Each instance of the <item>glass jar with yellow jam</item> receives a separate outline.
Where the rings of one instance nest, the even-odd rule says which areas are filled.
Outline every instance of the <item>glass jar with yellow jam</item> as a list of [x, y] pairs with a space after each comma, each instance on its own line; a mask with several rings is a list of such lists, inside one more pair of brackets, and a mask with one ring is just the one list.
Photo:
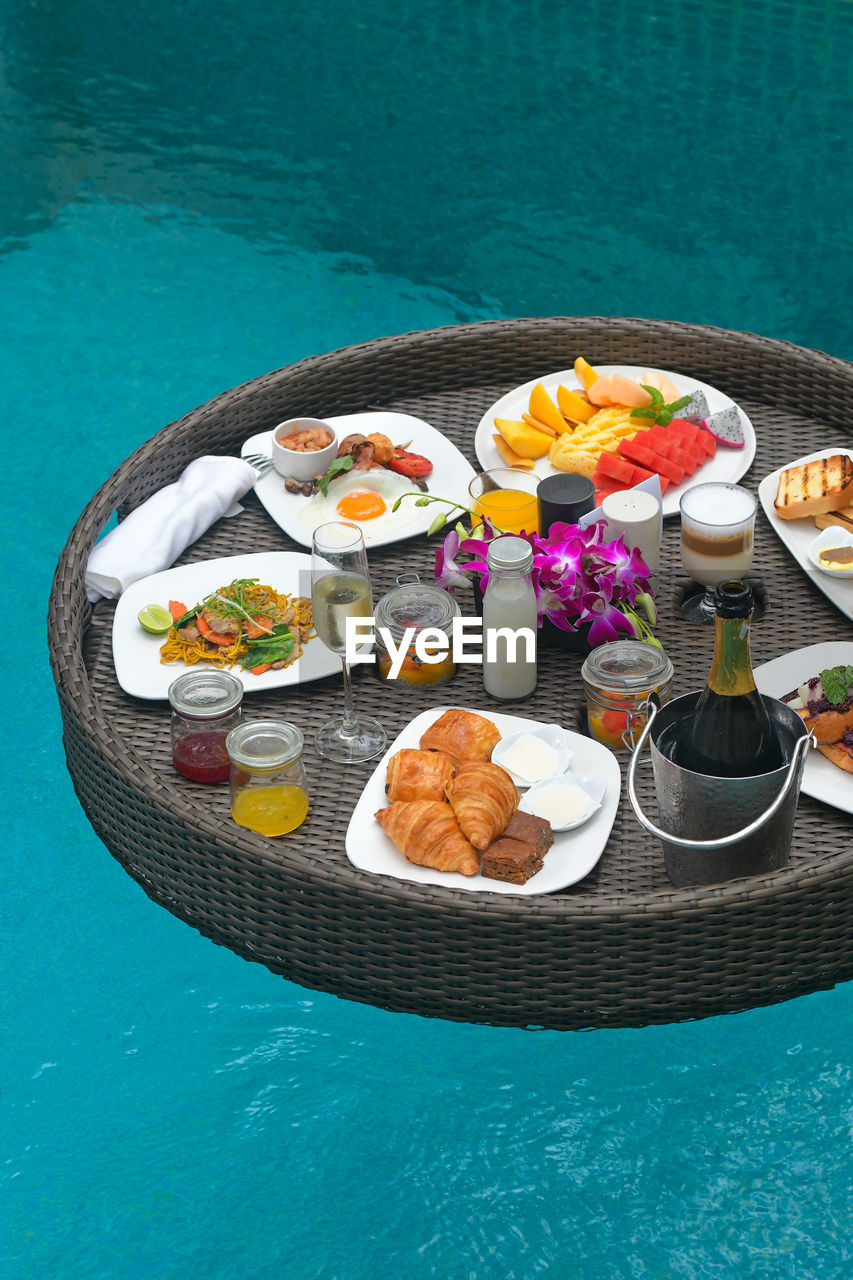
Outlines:
[[[404, 686], [435, 686], [451, 680], [456, 668], [452, 658], [452, 622], [461, 612], [458, 603], [447, 591], [435, 585], [420, 582], [417, 573], [398, 577], [396, 586], [378, 602], [375, 612], [376, 656], [378, 673], [383, 680], [400, 683]], [[406, 642], [405, 653], [397, 671], [394, 656], [382, 636], [379, 628], [386, 629], [396, 651]]]
[[249, 721], [239, 725], [227, 735], [226, 745], [231, 764], [230, 782], [232, 818], [238, 824], [267, 837], [282, 836], [295, 829], [304, 821], [310, 805], [302, 756], [304, 742], [302, 732], [295, 726], [283, 721]]
[[657, 693], [662, 704], [669, 700], [673, 674], [673, 664], [662, 649], [643, 641], [619, 640], [607, 643], [593, 650], [587, 657], [581, 669], [587, 707], [587, 724], [591, 736], [613, 750], [631, 750], [645, 725], [645, 717], [637, 710], [652, 691]]

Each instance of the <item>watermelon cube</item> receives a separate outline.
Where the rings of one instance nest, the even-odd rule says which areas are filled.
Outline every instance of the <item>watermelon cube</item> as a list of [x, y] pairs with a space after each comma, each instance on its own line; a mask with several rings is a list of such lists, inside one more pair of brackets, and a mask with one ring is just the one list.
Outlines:
[[625, 458], [618, 455], [602, 453], [599, 458], [593, 477], [594, 484], [604, 478], [614, 479], [627, 487], [637, 482], [632, 479], [635, 466]]

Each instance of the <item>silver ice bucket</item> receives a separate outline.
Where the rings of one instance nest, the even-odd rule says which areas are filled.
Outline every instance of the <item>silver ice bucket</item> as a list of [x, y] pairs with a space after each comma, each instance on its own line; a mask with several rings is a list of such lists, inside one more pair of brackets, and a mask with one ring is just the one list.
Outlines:
[[[657, 747], [668, 726], [691, 718], [700, 694], [696, 692], [673, 700], [662, 708], [654, 694], [642, 708], [648, 717], [629, 762], [627, 784], [629, 800], [641, 825], [662, 842], [667, 877], [677, 887], [707, 885], [778, 870], [788, 861], [806, 752], [814, 741], [801, 717], [779, 700], [762, 697], [783, 751], [784, 765], [771, 772], [744, 778], [720, 778], [681, 768]], [[645, 741], [649, 739], [660, 824], [656, 826], [643, 812], [636, 793], [636, 769]]]

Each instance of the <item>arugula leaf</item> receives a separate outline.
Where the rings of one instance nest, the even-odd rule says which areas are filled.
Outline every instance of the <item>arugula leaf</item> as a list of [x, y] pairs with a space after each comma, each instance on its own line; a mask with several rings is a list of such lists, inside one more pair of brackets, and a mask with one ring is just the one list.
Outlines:
[[242, 657], [240, 664], [243, 668], [250, 669], [265, 663], [271, 663], [288, 658], [291, 654], [295, 643], [295, 639], [289, 627], [282, 623], [275, 626], [271, 635], [248, 641], [248, 653]]
[[849, 691], [853, 685], [853, 665], [841, 665], [824, 670], [819, 674], [828, 701], [834, 704], [842, 704], [846, 699]]
[[354, 458], [352, 454], [348, 454], [334, 458], [331, 462], [326, 474], [318, 481], [318, 487], [324, 497], [328, 495], [328, 488], [329, 482], [339, 474], [351, 470], [354, 463]]

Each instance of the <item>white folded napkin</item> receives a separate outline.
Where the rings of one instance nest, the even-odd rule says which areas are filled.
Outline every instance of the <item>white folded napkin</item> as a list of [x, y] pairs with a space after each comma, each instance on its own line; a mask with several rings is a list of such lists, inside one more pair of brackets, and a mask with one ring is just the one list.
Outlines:
[[237, 502], [256, 482], [259, 473], [242, 458], [204, 455], [190, 463], [177, 481], [163, 488], [142, 504], [95, 545], [90, 555], [85, 576], [88, 599], [93, 603], [102, 597], [114, 598], [139, 579], [170, 567], [181, 553], [220, 517], [234, 515], [243, 509]]

